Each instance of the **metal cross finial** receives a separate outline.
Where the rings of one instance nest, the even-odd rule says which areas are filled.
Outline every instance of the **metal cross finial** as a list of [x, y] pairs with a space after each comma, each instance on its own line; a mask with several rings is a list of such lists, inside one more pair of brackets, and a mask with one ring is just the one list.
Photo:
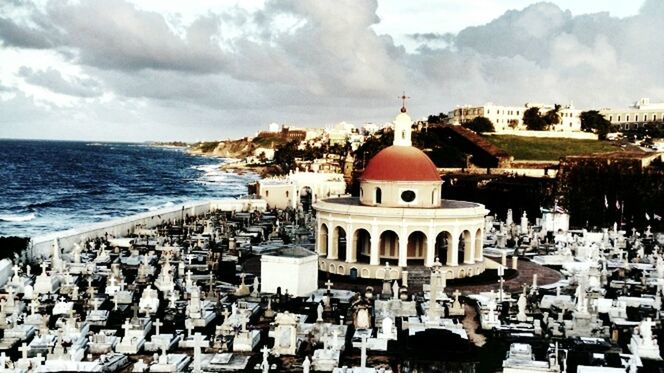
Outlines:
[[406, 108], [405, 105], [406, 99], [409, 99], [410, 97], [405, 95], [405, 91], [403, 91], [402, 96], [398, 97], [402, 100], [402, 105], [401, 112], [404, 113], [406, 112]]

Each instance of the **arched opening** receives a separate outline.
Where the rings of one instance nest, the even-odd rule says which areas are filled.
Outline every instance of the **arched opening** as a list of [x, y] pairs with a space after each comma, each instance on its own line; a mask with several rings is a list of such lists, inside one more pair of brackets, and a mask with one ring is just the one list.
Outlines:
[[369, 263], [370, 261], [371, 237], [369, 232], [365, 229], [358, 229], [354, 232], [353, 243], [354, 250], [356, 257], [357, 261], [365, 263]]
[[381, 188], [377, 187], [375, 191], [375, 203], [377, 204], [381, 204], [382, 202], [382, 192]]
[[464, 230], [460, 236], [459, 239], [458, 252], [457, 257], [459, 262], [468, 263], [473, 262], [471, 240], [471, 236], [470, 231]]
[[436, 238], [435, 249], [435, 254], [439, 259], [440, 262], [444, 265], [452, 262], [451, 254], [452, 256], [452, 250], [448, 250], [452, 240], [452, 236], [449, 232], [443, 231], [438, 234]]
[[300, 202], [304, 211], [310, 211], [313, 201], [313, 193], [311, 188], [307, 186], [306, 186], [300, 190]]
[[410, 234], [408, 238], [407, 251], [407, 260], [413, 264], [423, 265], [426, 256], [427, 246], [427, 236], [423, 232], [419, 231], [415, 231]]
[[399, 237], [394, 231], [388, 230], [381, 233], [380, 237], [379, 246], [379, 256], [384, 259], [388, 259], [391, 264], [398, 262], [399, 252]]
[[483, 259], [483, 242], [482, 231], [481, 229], [477, 229], [475, 236], [475, 260], [476, 262], [484, 260]]
[[339, 260], [346, 261], [346, 232], [342, 227], [338, 226], [334, 228], [333, 243], [334, 247], [332, 251], [336, 253], [336, 258]]
[[328, 249], [327, 244], [328, 246], [328, 230], [327, 225], [323, 223], [322, 225], [321, 223], [320, 229], [318, 233], [318, 251], [319, 255], [327, 255]]

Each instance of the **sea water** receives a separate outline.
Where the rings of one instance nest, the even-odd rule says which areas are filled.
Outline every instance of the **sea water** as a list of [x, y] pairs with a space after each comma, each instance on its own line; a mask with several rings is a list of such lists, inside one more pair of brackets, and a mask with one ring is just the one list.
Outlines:
[[258, 179], [257, 174], [249, 173], [240, 175], [219, 169], [227, 159], [189, 155], [181, 148], [152, 147], [146, 144], [111, 143], [25, 140], [0, 140], [0, 236], [20, 236], [29, 237], [161, 208], [173, 206], [185, 202], [234, 197], [246, 195], [248, 183]]

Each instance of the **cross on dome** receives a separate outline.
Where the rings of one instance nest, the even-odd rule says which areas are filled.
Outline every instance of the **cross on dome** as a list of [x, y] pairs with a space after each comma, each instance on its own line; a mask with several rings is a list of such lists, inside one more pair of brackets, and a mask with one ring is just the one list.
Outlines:
[[406, 99], [411, 98], [407, 96], [406, 97], [405, 92], [399, 97], [402, 101], [402, 106], [400, 112], [397, 116], [394, 121], [394, 136], [393, 145], [400, 146], [405, 146], [409, 147], [412, 146], [411, 137], [412, 125], [413, 121], [407, 113], [405, 105]]
[[405, 91], [403, 91], [402, 96], [399, 97], [402, 101], [401, 113], [406, 113], [407, 110], [405, 106], [406, 99], [407, 99], [411, 98], [405, 95]]

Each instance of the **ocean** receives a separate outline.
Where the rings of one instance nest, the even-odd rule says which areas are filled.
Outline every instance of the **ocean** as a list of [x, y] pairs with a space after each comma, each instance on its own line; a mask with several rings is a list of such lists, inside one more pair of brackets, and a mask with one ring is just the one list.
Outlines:
[[185, 202], [241, 196], [247, 193], [247, 183], [257, 180], [259, 175], [251, 173], [240, 175], [219, 170], [219, 166], [228, 160], [221, 158], [188, 155], [183, 149], [158, 147], [142, 144], [26, 140], [0, 140], [0, 236], [12, 236], [31, 237], [42, 234], [64, 230], [83, 225], [176, 205]]

